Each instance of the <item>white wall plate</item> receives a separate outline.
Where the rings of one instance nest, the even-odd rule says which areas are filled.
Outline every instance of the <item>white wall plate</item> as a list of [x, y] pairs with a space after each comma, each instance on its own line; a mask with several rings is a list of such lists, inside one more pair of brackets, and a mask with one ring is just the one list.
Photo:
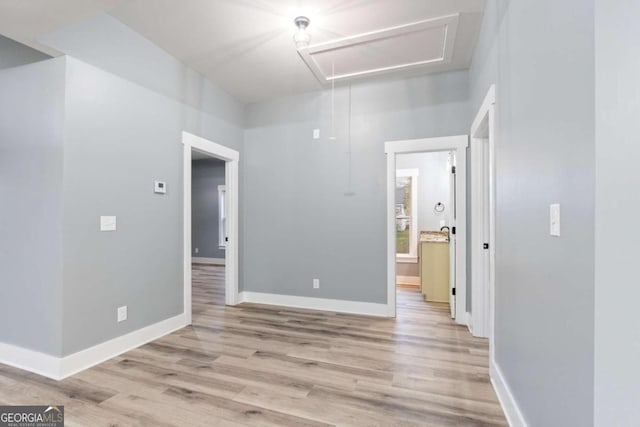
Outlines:
[[117, 220], [116, 216], [101, 216], [100, 219], [100, 231], [106, 232], [107, 231], [116, 231], [117, 229]]
[[166, 182], [162, 181], [155, 181], [154, 184], [154, 192], [157, 194], [166, 194], [167, 189], [167, 185]]

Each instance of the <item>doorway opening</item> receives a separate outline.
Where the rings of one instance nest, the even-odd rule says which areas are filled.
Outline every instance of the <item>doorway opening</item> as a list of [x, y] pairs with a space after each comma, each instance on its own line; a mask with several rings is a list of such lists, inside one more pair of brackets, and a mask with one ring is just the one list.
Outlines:
[[415, 304], [418, 296], [424, 301], [434, 306], [448, 305], [451, 317], [455, 318], [455, 304], [451, 294], [455, 286], [455, 236], [452, 232], [452, 225], [455, 219], [455, 198], [454, 161], [455, 155], [451, 150], [438, 152], [404, 153], [396, 155], [396, 185], [395, 208], [396, 232], [396, 268], [397, 304]]
[[201, 275], [214, 275], [208, 279], [218, 283], [224, 278], [224, 287], [217, 292], [226, 305], [236, 305], [238, 301], [238, 209], [239, 191], [238, 187], [239, 175], [238, 170], [239, 152], [189, 133], [183, 131], [183, 156], [184, 186], [183, 190], [184, 218], [184, 310], [187, 324], [192, 324], [192, 296], [193, 264], [208, 267], [198, 269], [196, 279], [202, 279]]
[[192, 192], [191, 196], [192, 210], [192, 309], [193, 315], [203, 312], [210, 304], [225, 305], [225, 257], [227, 236], [226, 229], [226, 195], [225, 176], [226, 162], [222, 160], [202, 152], [192, 149]]
[[[414, 279], [410, 279], [415, 285], [415, 271], [417, 266], [418, 273], [417, 280], [422, 291], [422, 274], [438, 278], [437, 288], [431, 288], [429, 296], [448, 302], [451, 317], [458, 323], [467, 325], [466, 294], [466, 151], [468, 144], [468, 135], [448, 137], [386, 142], [385, 147], [387, 158], [387, 308], [391, 315], [396, 316], [397, 284], [405, 274], [400, 274], [413, 267]], [[416, 162], [428, 160], [432, 155], [434, 160], [446, 174], [439, 178], [442, 183], [434, 201], [420, 190], [420, 173], [427, 174], [426, 167], [423, 173]], [[422, 209], [433, 214], [420, 225], [420, 195], [431, 207]], [[438, 239], [447, 245], [425, 246], [423, 254], [421, 244]], [[421, 261], [429, 259], [423, 267], [430, 271], [420, 271]], [[434, 295], [438, 291], [443, 291], [447, 295]], [[411, 268], [402, 264], [417, 264]]]
[[490, 341], [490, 351], [493, 355], [493, 327], [495, 267], [495, 160], [494, 153], [495, 137], [494, 128], [496, 95], [495, 86], [491, 86], [474, 120], [471, 130], [471, 202], [472, 206], [471, 227], [471, 296], [469, 329], [473, 335], [480, 337], [488, 337]]

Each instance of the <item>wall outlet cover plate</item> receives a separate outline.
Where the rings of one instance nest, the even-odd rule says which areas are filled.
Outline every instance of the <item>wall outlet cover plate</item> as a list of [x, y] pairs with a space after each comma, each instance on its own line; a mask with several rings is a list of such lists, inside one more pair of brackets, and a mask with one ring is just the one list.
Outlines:
[[116, 231], [117, 229], [117, 220], [116, 216], [101, 216], [100, 219], [100, 231]]
[[157, 194], [166, 194], [167, 185], [166, 182], [162, 181], [155, 181], [154, 184], [154, 192]]
[[551, 204], [550, 207], [550, 235], [556, 237], [560, 237], [561, 234], [560, 229], [560, 204]]
[[120, 322], [127, 320], [127, 306], [121, 306], [123, 307], [118, 307], [117, 312], [117, 321]]

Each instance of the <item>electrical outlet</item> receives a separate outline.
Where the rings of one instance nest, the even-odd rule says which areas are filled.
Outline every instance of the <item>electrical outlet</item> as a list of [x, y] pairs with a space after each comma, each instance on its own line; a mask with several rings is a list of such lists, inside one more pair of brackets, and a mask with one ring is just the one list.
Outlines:
[[313, 132], [313, 139], [316, 140], [320, 139], [320, 129], [314, 129]]
[[195, 248], [194, 250], [195, 254], [198, 254], [199, 252], [199, 248]]
[[117, 312], [117, 321], [120, 322], [127, 320], [127, 306], [121, 306], [123, 307], [118, 307]]
[[166, 182], [160, 181], [154, 181], [154, 192], [157, 194], [166, 194], [167, 190], [167, 186]]
[[319, 279], [313, 279], [313, 288], [315, 289], [319, 289], [320, 285], [320, 283]]

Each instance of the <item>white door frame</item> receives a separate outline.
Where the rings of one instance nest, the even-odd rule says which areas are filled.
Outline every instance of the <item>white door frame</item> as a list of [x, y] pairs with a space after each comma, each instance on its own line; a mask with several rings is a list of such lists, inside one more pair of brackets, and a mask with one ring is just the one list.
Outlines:
[[[492, 84], [473, 122], [471, 129], [471, 209], [471, 263], [472, 267], [471, 288], [472, 295], [471, 308], [470, 330], [474, 336], [490, 337], [490, 345], [493, 350], [494, 289], [495, 285], [495, 157], [495, 104], [496, 100], [495, 85]], [[487, 210], [489, 217], [489, 235], [485, 236], [484, 230]], [[487, 250], [482, 247], [485, 242], [489, 244], [489, 264], [487, 273], [486, 260]], [[488, 157], [484, 147], [488, 139]], [[488, 191], [488, 199], [489, 207], [486, 206], [486, 191]], [[488, 171], [488, 187], [484, 180]]]
[[238, 276], [239, 230], [238, 226], [239, 212], [238, 208], [239, 194], [239, 152], [224, 146], [186, 132], [182, 132], [184, 171], [183, 181], [184, 185], [183, 194], [184, 250], [184, 311], [187, 325], [192, 323], [192, 241], [191, 237], [192, 227], [191, 199], [192, 195], [192, 149], [225, 161], [225, 176], [227, 211], [227, 232], [228, 240], [225, 253], [225, 304], [230, 305], [235, 305], [239, 303], [238, 292]]
[[466, 225], [466, 152], [469, 141], [468, 135], [461, 135], [457, 136], [397, 141], [385, 142], [385, 152], [387, 156], [387, 310], [394, 318], [396, 314], [396, 275], [395, 200], [396, 170], [396, 156], [400, 154], [449, 151], [455, 151], [457, 158], [457, 176], [458, 182], [456, 203], [458, 212], [456, 227], [457, 242], [456, 253], [456, 316], [455, 321], [460, 324], [467, 324], [466, 305], [466, 242], [467, 238]]

